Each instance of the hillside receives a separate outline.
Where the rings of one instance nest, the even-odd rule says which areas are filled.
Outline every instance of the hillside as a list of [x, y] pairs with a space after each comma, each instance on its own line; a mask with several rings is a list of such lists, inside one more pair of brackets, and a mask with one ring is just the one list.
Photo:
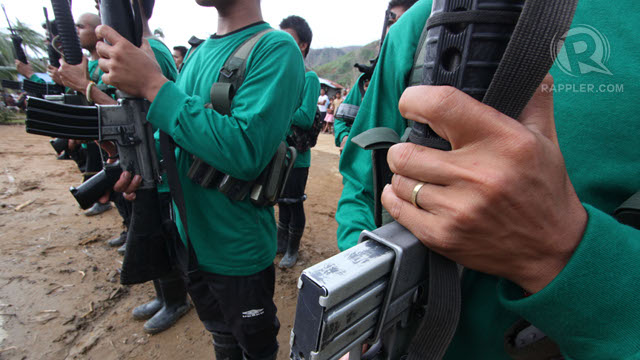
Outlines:
[[308, 67], [313, 68], [333, 61], [348, 53], [356, 50], [362, 47], [360, 46], [348, 46], [350, 47], [336, 48], [330, 48], [314, 49], [312, 48], [306, 58], [305, 63]]
[[375, 41], [365, 46], [358, 48], [354, 51], [349, 52], [330, 62], [314, 67], [312, 68], [320, 77], [328, 79], [338, 83], [346, 87], [351, 88], [361, 73], [354, 67], [354, 63], [369, 64], [369, 60], [374, 58], [377, 54], [378, 50], [377, 50], [379, 41]]

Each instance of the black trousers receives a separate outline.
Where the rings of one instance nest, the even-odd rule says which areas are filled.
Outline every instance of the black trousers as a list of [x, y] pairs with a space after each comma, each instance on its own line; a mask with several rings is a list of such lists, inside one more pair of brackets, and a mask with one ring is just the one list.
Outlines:
[[269, 267], [255, 274], [247, 276], [228, 276], [199, 271], [189, 275], [188, 291], [194, 304], [199, 317], [208, 331], [214, 333], [232, 334], [248, 359], [260, 359], [269, 358], [275, 354], [278, 349], [277, 336], [280, 325], [276, 315], [277, 310], [273, 300], [275, 285], [275, 274], [274, 265]]
[[[279, 203], [279, 221], [282, 225], [287, 226], [292, 229], [301, 230], [305, 228], [306, 219], [304, 211], [303, 198], [308, 177], [309, 172], [309, 168], [293, 168], [291, 172], [281, 197], [286, 200]], [[296, 202], [291, 201], [296, 199], [300, 200]]]

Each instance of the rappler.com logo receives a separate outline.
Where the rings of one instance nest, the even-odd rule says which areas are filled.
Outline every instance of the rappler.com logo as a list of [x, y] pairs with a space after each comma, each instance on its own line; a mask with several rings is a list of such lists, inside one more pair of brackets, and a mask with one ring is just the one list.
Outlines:
[[574, 77], [591, 73], [599, 73], [609, 75], [613, 75], [606, 65], [610, 57], [611, 47], [607, 38], [595, 28], [585, 24], [575, 26], [562, 36], [552, 43], [552, 55], [557, 55], [556, 63], [561, 70], [568, 75]]

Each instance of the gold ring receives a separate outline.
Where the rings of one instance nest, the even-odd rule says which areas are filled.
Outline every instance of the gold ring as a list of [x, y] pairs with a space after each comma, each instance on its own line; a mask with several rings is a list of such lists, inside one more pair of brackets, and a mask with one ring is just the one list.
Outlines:
[[411, 203], [416, 207], [419, 209], [422, 209], [418, 203], [417, 202], [417, 198], [420, 191], [425, 184], [426, 183], [420, 182], [414, 187], [411, 198]]

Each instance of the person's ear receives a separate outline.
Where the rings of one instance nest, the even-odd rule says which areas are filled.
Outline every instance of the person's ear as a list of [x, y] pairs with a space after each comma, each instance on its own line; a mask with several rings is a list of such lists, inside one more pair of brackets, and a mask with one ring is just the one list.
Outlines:
[[304, 42], [300, 44], [300, 48], [303, 55], [307, 53], [309, 48], [309, 44]]

